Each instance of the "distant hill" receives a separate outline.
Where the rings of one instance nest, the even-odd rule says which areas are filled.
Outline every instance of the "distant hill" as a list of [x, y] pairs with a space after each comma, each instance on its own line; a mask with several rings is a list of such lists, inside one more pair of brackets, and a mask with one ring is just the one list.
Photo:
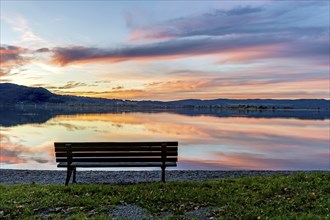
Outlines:
[[190, 106], [188, 105], [197, 106], [206, 106], [235, 108], [239, 107], [240, 108], [251, 108], [256, 107], [260, 109], [267, 108], [277, 108], [292, 109], [290, 108], [299, 109], [306, 109], [315, 108], [330, 109], [330, 100], [318, 99], [304, 99], [292, 100], [288, 99], [284, 100], [262, 99], [247, 99], [243, 100], [235, 99], [215, 99], [213, 100], [182, 100], [170, 102], [175, 105], [179, 105]]
[[73, 96], [62, 95], [58, 95], [51, 92], [44, 88], [40, 87], [37, 88], [18, 85], [10, 83], [0, 83], [0, 103], [5, 104], [43, 104], [50, 103], [57, 104], [55, 103], [70, 104], [103, 104], [112, 105], [117, 103], [118, 101], [117, 99], [113, 99], [93, 98]]
[[59, 103], [63, 102], [63, 101], [59, 95], [54, 94], [43, 88], [32, 88], [9, 83], [1, 83], [0, 86], [0, 99], [1, 103], [8, 103], [12, 104], [21, 103], [43, 103], [47, 102], [54, 103]]
[[320, 99], [277, 100], [269, 99], [248, 99], [244, 100], [232, 99], [218, 99], [210, 100], [190, 99], [164, 102], [160, 101], [135, 101], [116, 99], [95, 98], [61, 95], [55, 94], [42, 87], [35, 88], [9, 83], [0, 83], [0, 104], [55, 104], [78, 105], [97, 105], [104, 106], [108, 105], [115, 106], [144, 107], [161, 107], [178, 108], [176, 107], [185, 108], [230, 108], [253, 109], [330, 109], [330, 100]]

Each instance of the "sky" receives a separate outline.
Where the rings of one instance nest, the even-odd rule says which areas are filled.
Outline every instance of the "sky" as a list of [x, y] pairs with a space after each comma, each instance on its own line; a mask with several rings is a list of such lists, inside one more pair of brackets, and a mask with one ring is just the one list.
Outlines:
[[330, 99], [329, 46], [330, 5], [328, 0], [292, 1], [187, 1], [33, 1], [1, 0], [1, 24], [0, 71], [1, 83], [9, 82], [27, 86], [44, 87], [57, 94], [137, 100], [149, 100], [208, 99], [224, 98], [237, 99], [288, 99], [317, 98]]

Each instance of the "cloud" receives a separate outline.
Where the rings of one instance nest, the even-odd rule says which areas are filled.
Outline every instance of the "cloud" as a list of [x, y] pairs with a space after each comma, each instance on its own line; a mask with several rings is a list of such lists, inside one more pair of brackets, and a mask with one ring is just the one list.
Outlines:
[[120, 86], [113, 86], [111, 90], [99, 91], [85, 90], [73, 91], [65, 88], [69, 87], [65, 85], [61, 86], [45, 86], [49, 89], [58, 94], [85, 96], [104, 98], [119, 98], [123, 99], [150, 100], [150, 97], [157, 97], [157, 100], [167, 100], [188, 99], [192, 97], [204, 99], [231, 98], [266, 98], [284, 99], [289, 97], [302, 98], [327, 98], [329, 94], [328, 90], [324, 90], [328, 85], [328, 75], [323, 73], [303, 72], [290, 73], [286, 72], [282, 73], [268, 73], [262, 74], [258, 73], [252, 74], [243, 74], [239, 75], [235, 74], [227, 75], [228, 76], [215, 73], [212, 75], [206, 72], [200, 72], [199, 74], [195, 73], [193, 77], [182, 77], [178, 76], [175, 80], [152, 81], [141, 86], [128, 88]]
[[115, 86], [117, 87], [113, 87], [112, 90], [120, 90], [124, 89], [124, 86]]
[[30, 46], [28, 47], [32, 46], [36, 47], [41, 44], [44, 45], [49, 45], [49, 44], [46, 40], [39, 36], [35, 34], [31, 27], [29, 26], [29, 22], [24, 18], [20, 16], [12, 17], [8, 17], [2, 16], [1, 18], [12, 27], [13, 31], [14, 31], [20, 34], [20, 38], [18, 43], [17, 41], [17, 44], [22, 44]]
[[181, 70], [171, 71], [167, 73], [173, 80], [167, 79], [152, 81], [143, 85], [145, 92], [144, 97], [136, 97], [139, 99], [151, 99], [147, 97], [156, 97], [161, 100], [188, 99], [192, 97], [205, 99], [228, 98], [246, 98], [247, 96], [251, 98], [286, 98], [286, 96], [301, 98], [308, 97], [313, 98], [322, 97], [327, 98], [328, 91], [323, 89], [327, 87], [328, 77], [328, 72], [320, 72], [315, 70], [295, 71], [284, 70], [280, 68], [273, 69], [268, 67], [265, 69], [253, 69], [249, 71], [224, 73], [220, 71], [208, 72], [209, 71]]
[[1, 19], [10, 25], [13, 30], [19, 34], [19, 40], [14, 44], [17, 46], [11, 45], [1, 45], [0, 50], [0, 56], [1, 54], [0, 63], [0, 75], [3, 76], [10, 74], [14, 74], [18, 73], [22, 71], [21, 67], [26, 64], [39, 59], [38, 54], [42, 53], [51, 52], [49, 48], [34, 49], [39, 47], [39, 45], [52, 45], [41, 37], [35, 34], [29, 25], [29, 22], [24, 18], [20, 16], [12, 17], [1, 16]]
[[[144, 59], [173, 59], [198, 55], [221, 54], [218, 64], [229, 63], [242, 63], [258, 60], [270, 59], [289, 58], [317, 63], [325, 66], [329, 64], [329, 4], [323, 0], [315, 2], [270, 2], [258, 7], [246, 6], [241, 6], [227, 10], [214, 10], [208, 13], [178, 18], [166, 21], [141, 26], [133, 23], [134, 17], [130, 16], [127, 25], [131, 30], [131, 40], [142, 40], [145, 44], [141, 46], [123, 48], [115, 53], [111, 50], [103, 50], [102, 53], [96, 52], [98, 60], [106, 60], [116, 62], [120, 61]], [[59, 59], [64, 66], [71, 59]], [[80, 59], [87, 62], [88, 57]]]
[[73, 81], [69, 81], [65, 84], [60, 86], [54, 86], [54, 85], [39, 83], [30, 85], [33, 87], [43, 87], [54, 91], [59, 90], [63, 90], [72, 89], [80, 87], [90, 87], [95, 86], [94, 84], [90, 84], [79, 82]]
[[107, 84], [113, 82], [109, 80], [96, 80], [98, 81], [94, 81], [94, 83], [99, 84], [97, 83], [103, 84]]
[[0, 48], [0, 66], [1, 66], [0, 70], [0, 74], [3, 76], [11, 73], [13, 71], [11, 70], [16, 70], [18, 69], [30, 61], [30, 58], [29, 58], [25, 56], [28, 50], [25, 48], [9, 45], [1, 45]]
[[154, 93], [163, 93], [170, 92], [168, 93], [184, 91], [189, 91], [204, 87], [209, 81], [210, 80], [201, 80], [203, 79], [197, 80], [180, 80], [162, 81], [158, 81], [146, 84], [146, 88]]
[[[64, 66], [71, 63], [104, 62], [119, 62], [131, 60], [147, 60], [151, 61], [173, 59], [201, 55], [209, 55], [224, 54], [240, 50], [245, 50], [248, 57], [251, 50], [259, 50], [263, 58], [289, 57], [296, 58], [322, 58], [327, 59], [329, 54], [325, 51], [329, 44], [325, 39], [317, 40], [315, 38], [312, 45], [310, 41], [302, 40], [296, 42], [290, 37], [264, 34], [256, 35], [231, 35], [219, 37], [212, 37], [190, 38], [177, 39], [154, 43], [133, 46], [129, 46], [119, 49], [106, 49], [77, 46], [73, 47], [58, 47], [53, 50], [53, 63]], [[264, 47], [271, 47], [271, 49], [263, 48]]]
[[329, 58], [329, 24], [328, 19], [329, 13], [327, 9], [329, 6], [323, 2], [313, 4], [302, 2], [297, 3], [279, 2], [272, 2], [260, 7], [243, 6], [227, 10], [216, 10], [210, 13], [175, 19], [142, 27], [136, 27], [130, 22], [128, 27], [133, 29], [132, 35], [137, 35], [133, 38], [150, 39], [163, 39], [159, 41], [144, 41], [144, 43], [132, 44], [119, 48], [95, 48], [79, 46], [71, 47], [59, 47], [54, 49], [53, 61], [61, 66], [76, 62], [118, 62], [132, 60], [160, 60], [175, 59], [199, 55], [220, 55], [219, 63], [238, 62], [248, 62], [261, 59], [288, 58], [309, 60], [325, 64]]
[[39, 57], [38, 58], [38, 54], [43, 53], [51, 53], [51, 49], [47, 48], [42, 48], [35, 50], [31, 48], [22, 47], [14, 45], [11, 45], [1, 44], [0, 49], [0, 75], [3, 76], [10, 74], [13, 75], [15, 74], [23, 71], [22, 67], [27, 64], [37, 60], [44, 60]]
[[83, 91], [67, 91], [59, 90], [55, 87], [52, 91], [58, 94], [65, 95], [85, 96], [88, 97], [104, 98], [125, 99], [133, 99], [147, 96], [148, 95], [146, 90], [140, 89], [115, 89], [108, 91], [87, 91], [89, 90]]
[[[74, 88], [90, 86], [79, 82], [68, 82], [63, 85], [47, 87], [63, 94], [74, 94], [98, 97], [150, 99], [150, 97], [156, 97], [163, 100], [188, 98], [203, 98], [207, 99], [224, 97], [231, 98], [270, 98], [285, 98], [289, 97], [300, 98], [328, 98], [328, 94], [326, 82], [321, 82], [328, 80], [329, 52], [329, 28], [328, 15], [329, 4], [322, 2], [276, 2], [270, 1], [259, 7], [245, 5], [227, 10], [212, 10], [207, 13], [188, 16], [160, 22], [155, 22], [142, 26], [133, 22], [135, 14], [127, 17], [127, 24], [135, 41], [130, 41], [127, 45], [107, 47], [89, 47], [82, 45], [73, 46], [61, 45], [57, 47], [30, 47], [16, 53], [14, 49], [22, 47], [13, 46], [12, 54], [6, 54], [1, 57], [1, 62], [6, 63], [5, 70], [2, 64], [0, 74], [2, 76], [34, 60], [41, 64], [66, 66], [72, 64], [76, 65], [89, 63], [102, 62], [109, 64], [118, 62], [141, 61], [153, 62], [184, 59], [180, 65], [190, 65], [191, 61], [185, 58], [200, 58], [203, 66], [206, 57], [211, 63], [204, 69], [217, 69], [222, 67], [223, 71], [212, 74], [206, 74], [198, 71], [167, 77], [166, 69], [146, 70], [155, 73], [144, 85], [126, 84], [122, 87], [123, 81], [112, 85], [100, 85], [98, 92], [86, 90], [82, 92], [69, 90]], [[105, 84], [109, 81], [94, 79], [96, 84]], [[19, 26], [28, 26], [26, 21], [21, 20]], [[279, 66], [283, 67], [273, 72], [268, 70]], [[298, 69], [294, 74], [287, 72], [293, 69]], [[159, 70], [162, 78], [156, 79]], [[230, 64], [244, 64], [247, 68], [237, 65]], [[157, 62], [152, 68], [159, 67]], [[257, 74], [249, 74], [254, 70]], [[103, 88], [109, 91], [99, 91]], [[19, 30], [30, 30], [22, 28]]]
[[2, 62], [6, 62], [14, 60], [22, 59], [19, 55], [27, 50], [19, 47], [8, 45], [1, 45], [0, 49], [1, 59], [0, 61]]
[[143, 26], [134, 26], [132, 22], [128, 27], [132, 30], [131, 37], [132, 40], [140, 40], [187, 37], [194, 36], [223, 36], [233, 34], [276, 34], [281, 35], [293, 33], [316, 36], [321, 32], [326, 35], [328, 29], [326, 23], [313, 20], [313, 17], [328, 15], [329, 6], [324, 2], [317, 1], [312, 4], [307, 2], [271, 2], [262, 6], [255, 7], [249, 6], [241, 6], [227, 10], [221, 10], [217, 9], [210, 12], [199, 15], [178, 18], [159, 23], [154, 23]]
[[[37, 54], [49, 53], [53, 64], [64, 66], [74, 63], [83, 63], [104, 62], [111, 63], [129, 61], [153, 61], [178, 59], [195, 56], [213, 56], [219, 60], [214, 64], [243, 63], [250, 63], [257, 60], [292, 59], [311, 62], [325, 66], [329, 64], [329, 49], [328, 29], [329, 23], [322, 18], [329, 15], [325, 9], [329, 6], [321, 2], [314, 4], [302, 2], [297, 3], [279, 2], [271, 2], [262, 6], [255, 7], [247, 6], [238, 7], [228, 10], [216, 10], [203, 14], [169, 20], [161, 23], [156, 23], [143, 27], [135, 27], [131, 21], [132, 17], [128, 17], [128, 27], [132, 29], [132, 35], [137, 34], [142, 39], [162, 38], [162, 41], [154, 41], [135, 44], [134, 42], [125, 46], [108, 48], [77, 46], [62, 46], [46, 48], [39, 48], [33, 52]], [[22, 26], [26, 26], [27, 22], [20, 21]]]
[[64, 86], [56, 87], [59, 89], [70, 89], [78, 87], [87, 86], [89, 86], [85, 83], [70, 81], [68, 82]]
[[50, 52], [52, 51], [48, 48], [42, 48], [35, 50], [35, 52], [40, 53], [45, 53]]

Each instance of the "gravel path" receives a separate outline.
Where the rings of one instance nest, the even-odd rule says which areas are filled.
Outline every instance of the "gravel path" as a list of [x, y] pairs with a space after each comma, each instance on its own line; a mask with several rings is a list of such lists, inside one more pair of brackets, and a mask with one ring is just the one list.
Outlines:
[[[77, 183], [97, 183], [124, 184], [144, 182], [151, 182], [160, 181], [161, 177], [161, 171], [81, 171], [77, 170]], [[64, 184], [66, 177], [66, 171], [46, 170], [22, 170], [0, 169], [0, 184], [29, 184], [33, 183], [44, 184]], [[189, 170], [179, 171], [181, 170], [171, 170], [166, 172], [166, 181], [181, 181], [185, 180], [194, 181], [199, 181], [220, 179], [220, 178], [253, 176], [281, 174], [288, 175], [298, 171], [211, 171]]]

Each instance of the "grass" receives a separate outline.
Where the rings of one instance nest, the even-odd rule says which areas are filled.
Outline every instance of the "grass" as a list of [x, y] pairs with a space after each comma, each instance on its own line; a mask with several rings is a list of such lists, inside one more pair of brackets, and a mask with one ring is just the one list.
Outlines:
[[214, 207], [213, 212], [208, 215], [218, 219], [330, 219], [330, 172], [313, 172], [311, 173], [299, 173], [288, 176], [253, 177], [221, 179], [216, 181], [194, 182], [143, 183], [127, 185], [95, 184], [74, 184], [67, 187], [55, 184], [49, 185], [30, 184], [16, 185], [0, 185], [0, 219], [87, 219], [109, 219], [108, 212], [117, 205], [134, 204], [146, 209], [155, 216], [163, 212], [173, 213], [168, 219], [185, 219], [184, 213], [188, 211], [197, 210], [203, 207]]

